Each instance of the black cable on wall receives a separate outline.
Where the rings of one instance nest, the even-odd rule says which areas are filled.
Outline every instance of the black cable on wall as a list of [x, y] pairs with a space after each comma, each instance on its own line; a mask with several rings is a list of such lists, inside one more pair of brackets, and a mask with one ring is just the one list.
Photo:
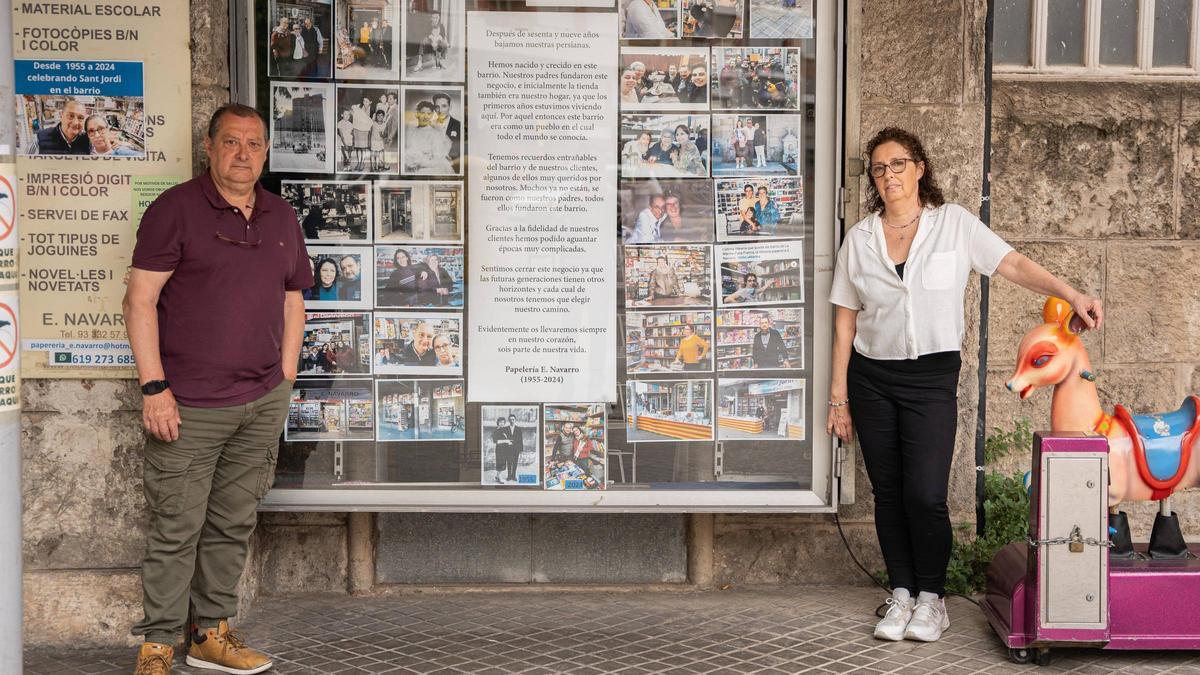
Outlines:
[[[989, 306], [989, 277], [981, 277], [980, 316], [977, 378], [978, 382], [977, 417], [975, 436], [976, 527], [977, 534], [982, 534], [985, 526], [985, 464], [987, 380], [988, 328]], [[983, 223], [990, 228], [990, 189], [992, 98], [992, 75], [994, 28], [994, 0], [986, 0], [984, 71], [983, 76], [984, 119], [981, 198], [979, 216]]]

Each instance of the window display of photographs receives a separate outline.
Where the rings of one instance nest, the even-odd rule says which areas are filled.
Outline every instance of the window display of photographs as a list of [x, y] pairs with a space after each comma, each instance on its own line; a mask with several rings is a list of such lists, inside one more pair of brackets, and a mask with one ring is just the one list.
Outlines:
[[711, 311], [674, 312], [628, 312], [625, 317], [626, 371], [631, 374], [653, 372], [688, 371], [711, 372], [713, 368], [712, 343], [712, 325], [713, 315]]
[[408, 81], [463, 82], [465, 73], [464, 45], [465, 9], [463, 0], [439, 0], [431, 2], [409, 2], [404, 15], [405, 42], [402, 56], [403, 78]]
[[780, 241], [749, 244], [717, 245], [718, 281], [720, 286], [718, 306], [771, 304], [776, 303], [804, 303], [803, 241]]
[[743, 0], [681, 0], [681, 38], [741, 38], [743, 31], [742, 20], [743, 12]]
[[543, 482], [545, 490], [606, 490], [606, 466], [607, 444], [604, 403], [589, 404], [545, 404], [544, 409], [544, 421]]
[[634, 380], [626, 383], [626, 434], [628, 442], [657, 442], [710, 441], [714, 438], [713, 423], [712, 380], [691, 380]]
[[747, 309], [719, 310], [716, 317], [716, 350], [717, 369], [721, 371], [751, 370], [802, 369], [804, 365], [804, 320], [802, 308], [765, 308], [753, 310]]
[[344, 181], [297, 181], [283, 180], [280, 187], [280, 196], [293, 207], [303, 230], [306, 243], [330, 244], [337, 243], [370, 243], [372, 236], [372, 226], [369, 190], [370, 182]]
[[800, 157], [801, 115], [718, 114], [713, 116], [713, 175], [748, 175], [759, 176], [782, 175], [797, 175]]
[[463, 247], [385, 246], [376, 246], [375, 251], [375, 269], [378, 291], [377, 304], [381, 307], [416, 308], [427, 307], [462, 307], [464, 290], [464, 268]]
[[375, 381], [378, 418], [376, 440], [380, 442], [404, 441], [465, 440], [465, 400], [463, 380], [435, 380], [379, 379]]
[[717, 110], [743, 110], [758, 109], [798, 111], [800, 102], [799, 90], [800, 80], [800, 50], [796, 48], [774, 46], [770, 47], [712, 47], [712, 69], [710, 73], [712, 109]]
[[267, 24], [270, 29], [267, 58], [267, 77], [304, 78], [329, 78], [332, 72], [333, 26], [331, 0], [270, 0], [267, 5]]
[[403, 115], [402, 147], [403, 173], [407, 175], [428, 175], [433, 176], [462, 175], [461, 159], [463, 152], [463, 127], [461, 119], [463, 108], [463, 88], [454, 86], [410, 87], [402, 87], [404, 117]]
[[371, 379], [348, 379], [334, 378], [312, 379], [296, 379], [293, 384], [284, 436], [284, 441], [370, 441], [374, 439], [375, 413]]
[[620, 51], [620, 108], [627, 111], [646, 110], [707, 110], [709, 101], [709, 48], [627, 47]]
[[804, 440], [806, 436], [805, 407], [805, 379], [719, 379], [717, 424], [719, 440], [756, 440], [760, 441], [781, 440]]
[[813, 0], [750, 0], [749, 36], [755, 39], [811, 39], [814, 35]]
[[376, 312], [373, 319], [374, 351], [372, 360], [376, 374], [429, 375], [461, 376], [462, 338], [462, 313], [434, 313]]
[[536, 486], [540, 485], [539, 466], [539, 431], [539, 406], [513, 406], [483, 405], [481, 411], [481, 485]]
[[680, 0], [636, 0], [618, 2], [618, 15], [620, 35], [622, 39], [633, 40], [657, 40], [674, 39], [679, 37], [680, 12], [679, 7]]
[[307, 250], [313, 269], [315, 285], [304, 291], [305, 306], [309, 309], [371, 309], [374, 289], [373, 268], [371, 262], [372, 250], [370, 246], [361, 247], [339, 246], [308, 246]]
[[621, 179], [619, 191], [621, 237], [624, 244], [647, 244], [677, 242], [712, 242], [714, 216], [713, 181], [699, 179]]
[[305, 317], [298, 376], [354, 374], [370, 374], [372, 348], [370, 327], [371, 313], [339, 313], [307, 312]]
[[272, 81], [271, 87], [269, 168], [271, 172], [334, 173], [332, 132], [334, 128], [334, 90], [332, 84], [308, 84]]
[[619, 141], [622, 177], [709, 177], [709, 133], [710, 119], [708, 115], [661, 114], [660, 115], [622, 114]]
[[804, 236], [803, 224], [804, 210], [802, 177], [773, 177], [720, 179], [715, 181], [717, 238], [721, 241], [756, 240], [766, 238], [789, 238]]
[[393, 0], [335, 0], [335, 57], [336, 77], [340, 80], [397, 80], [399, 76], [399, 43], [402, 39], [399, 9], [400, 3]]
[[16, 100], [18, 145], [18, 153], [25, 155], [58, 156], [101, 156], [117, 158], [144, 158], [146, 154], [144, 96], [77, 96], [55, 95], [19, 95]]
[[712, 301], [711, 272], [711, 245], [681, 245], [673, 246], [662, 245], [658, 246], [624, 246], [625, 302], [627, 308], [642, 307], [681, 307], [710, 305]]
[[458, 243], [463, 239], [463, 183], [459, 181], [375, 181], [374, 186], [374, 210], [378, 231], [376, 240], [380, 242], [435, 242]]
[[395, 174], [399, 172], [399, 128], [401, 116], [398, 104], [398, 89], [394, 87], [338, 84], [336, 92], [336, 132], [336, 143], [338, 171], [342, 173], [369, 174]]

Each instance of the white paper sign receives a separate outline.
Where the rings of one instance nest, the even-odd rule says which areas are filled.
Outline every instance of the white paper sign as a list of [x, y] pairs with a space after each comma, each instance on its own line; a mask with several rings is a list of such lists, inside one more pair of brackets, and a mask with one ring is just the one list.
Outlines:
[[470, 303], [468, 395], [472, 401], [608, 402], [616, 400], [616, 239], [617, 23], [616, 14], [542, 13], [532, 28], [528, 13], [472, 12], [468, 20], [469, 138], [471, 142], [469, 257], [468, 284]]

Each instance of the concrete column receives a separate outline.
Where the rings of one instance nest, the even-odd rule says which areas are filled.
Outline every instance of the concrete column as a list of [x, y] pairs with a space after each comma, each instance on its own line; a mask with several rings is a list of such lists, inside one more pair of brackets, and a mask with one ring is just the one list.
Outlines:
[[714, 515], [710, 513], [694, 513], [689, 515], [688, 552], [688, 575], [690, 583], [694, 586], [705, 589], [713, 584]]
[[[12, 411], [0, 414], [0, 673], [22, 673], [22, 492], [20, 436], [20, 411]], [[0, 44], [0, 163], [13, 162], [15, 155], [15, 111], [14, 107], [11, 0], [0, 0], [0, 35], [7, 36]], [[1, 291], [16, 291], [16, 281], [0, 285]]]
[[365, 512], [351, 512], [349, 516], [347, 538], [349, 567], [348, 571], [349, 591], [352, 595], [369, 592], [373, 588], [375, 581], [374, 552], [374, 528], [375, 522], [373, 513]]

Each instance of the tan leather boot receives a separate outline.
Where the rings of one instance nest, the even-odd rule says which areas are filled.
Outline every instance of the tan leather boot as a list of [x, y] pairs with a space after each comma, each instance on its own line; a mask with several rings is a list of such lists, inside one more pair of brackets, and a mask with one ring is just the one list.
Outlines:
[[173, 655], [173, 648], [163, 644], [147, 642], [142, 645], [139, 651], [134, 675], [169, 675], [172, 669]]
[[235, 632], [229, 629], [227, 621], [222, 620], [217, 628], [209, 628], [192, 636], [192, 641], [185, 662], [190, 666], [215, 670], [233, 675], [251, 675], [265, 671], [272, 667], [273, 663], [270, 657], [247, 646]]

